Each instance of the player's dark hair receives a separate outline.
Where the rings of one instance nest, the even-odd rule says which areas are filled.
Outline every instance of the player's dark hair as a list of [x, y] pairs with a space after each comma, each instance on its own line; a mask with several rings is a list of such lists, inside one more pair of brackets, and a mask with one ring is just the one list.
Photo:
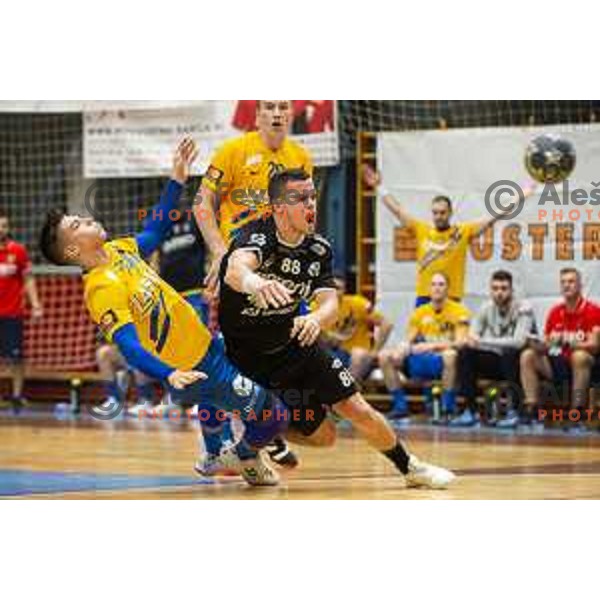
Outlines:
[[7, 212], [4, 208], [0, 207], [0, 218], [4, 218], [9, 219], [9, 216]]
[[273, 204], [281, 203], [286, 193], [288, 183], [292, 181], [306, 181], [312, 176], [303, 169], [297, 168], [293, 169], [283, 170], [275, 173], [270, 179], [268, 189], [268, 194], [270, 202]]
[[511, 273], [505, 270], [498, 270], [493, 273], [491, 277], [492, 281], [501, 281], [508, 282], [511, 288], [513, 287], [513, 277]]
[[47, 214], [46, 219], [42, 228], [39, 241], [39, 248], [45, 258], [50, 262], [57, 265], [65, 265], [69, 264], [64, 255], [59, 239], [59, 230], [60, 224], [65, 215], [64, 212], [58, 209], [52, 209]]
[[452, 211], [453, 207], [452, 202], [449, 197], [441, 195], [433, 198], [432, 203], [432, 205], [441, 202], [445, 202], [447, 205], [450, 211]]

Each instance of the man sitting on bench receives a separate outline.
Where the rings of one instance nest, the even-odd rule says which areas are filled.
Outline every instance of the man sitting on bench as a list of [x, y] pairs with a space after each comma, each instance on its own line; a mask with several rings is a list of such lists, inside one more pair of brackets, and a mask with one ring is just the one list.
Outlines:
[[392, 410], [388, 416], [400, 424], [408, 424], [408, 404], [404, 389], [407, 378], [428, 381], [441, 379], [443, 388], [442, 397], [442, 411], [447, 418], [454, 414], [456, 403], [457, 357], [459, 348], [468, 337], [470, 313], [463, 305], [448, 298], [449, 278], [443, 273], [437, 273], [432, 276], [431, 285], [431, 303], [425, 304], [415, 310], [409, 320], [408, 342], [380, 353], [379, 359], [386, 385], [392, 396]]
[[464, 346], [459, 353], [458, 367], [459, 379], [465, 400], [465, 408], [462, 414], [451, 421], [450, 426], [468, 427], [476, 425], [479, 421], [477, 405], [477, 380], [483, 378], [502, 383], [499, 388], [505, 388], [511, 402], [509, 411], [496, 425], [501, 428], [515, 428], [519, 420], [516, 409], [519, 377], [519, 358], [522, 351], [527, 345], [529, 337], [536, 334], [537, 330], [533, 308], [527, 301], [515, 299], [513, 293], [513, 278], [509, 272], [500, 270], [492, 274], [490, 285], [490, 300], [484, 304], [474, 320], [473, 326]]

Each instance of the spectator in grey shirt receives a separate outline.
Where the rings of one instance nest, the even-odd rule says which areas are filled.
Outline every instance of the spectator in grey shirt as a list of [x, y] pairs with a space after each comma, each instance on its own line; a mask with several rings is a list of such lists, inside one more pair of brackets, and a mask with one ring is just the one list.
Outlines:
[[[529, 337], [536, 334], [537, 330], [533, 309], [527, 301], [514, 299], [512, 275], [506, 271], [497, 271], [492, 276], [490, 286], [490, 300], [486, 302], [474, 320], [471, 332], [459, 354], [458, 363], [458, 375], [465, 402], [465, 410], [449, 424], [453, 426], [472, 426], [478, 423], [479, 419], [477, 407], [477, 379], [482, 378], [512, 383], [509, 387], [514, 402], [519, 379], [519, 354], [527, 345]], [[518, 422], [518, 416], [512, 408], [503, 420], [498, 422], [498, 427], [515, 427]]]

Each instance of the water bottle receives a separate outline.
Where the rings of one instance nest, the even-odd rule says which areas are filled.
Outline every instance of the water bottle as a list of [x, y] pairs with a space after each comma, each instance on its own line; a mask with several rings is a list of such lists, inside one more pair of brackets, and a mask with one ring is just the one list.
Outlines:
[[486, 392], [486, 406], [487, 420], [490, 425], [495, 424], [498, 418], [498, 410], [499, 392], [496, 387], [490, 387]]
[[441, 423], [442, 413], [442, 389], [440, 385], [435, 385], [431, 387], [432, 407], [432, 421], [435, 425]]
[[79, 415], [81, 411], [80, 400], [80, 395], [81, 387], [82, 383], [80, 379], [72, 379], [70, 383], [70, 410], [71, 414], [75, 415]]

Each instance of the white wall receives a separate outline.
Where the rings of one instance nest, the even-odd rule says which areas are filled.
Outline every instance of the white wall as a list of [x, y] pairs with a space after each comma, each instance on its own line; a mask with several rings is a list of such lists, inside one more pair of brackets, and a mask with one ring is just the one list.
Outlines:
[[[536, 128], [496, 128], [380, 134], [379, 139], [379, 166], [385, 186], [417, 217], [430, 220], [430, 201], [435, 195], [442, 194], [450, 196], [455, 204], [455, 221], [481, 219], [488, 215], [484, 202], [485, 192], [494, 181], [508, 179], [524, 184], [530, 180], [524, 166], [525, 149], [530, 139], [543, 132], [559, 132], [574, 144], [577, 152], [577, 166], [570, 179], [570, 188], [595, 189], [591, 182], [600, 182], [600, 125]], [[538, 205], [539, 196], [533, 196], [517, 219], [497, 224], [494, 233], [494, 257], [489, 261], [477, 262], [469, 255], [465, 304], [476, 310], [487, 293], [489, 276], [496, 269], [503, 268], [513, 272], [517, 293], [530, 299], [534, 305], [539, 323], [543, 321], [547, 309], [558, 298], [558, 274], [561, 268], [573, 264], [583, 271], [587, 293], [600, 302], [600, 280], [596, 261], [583, 261], [581, 238], [584, 222], [599, 223], [600, 206], [579, 206], [583, 218], [575, 224], [574, 239], [575, 261], [555, 261], [555, 224], [549, 220], [540, 221], [538, 210], [559, 207]], [[408, 315], [414, 306], [415, 264], [393, 261], [393, 230], [397, 222], [378, 200], [377, 217], [378, 246], [377, 254], [378, 307], [397, 324], [394, 340], [404, 335]], [[501, 258], [501, 232], [504, 227], [517, 222], [523, 227], [520, 238], [524, 248], [519, 261], [506, 261]], [[544, 246], [544, 260], [534, 261], [531, 257], [531, 239], [527, 232], [527, 224], [548, 222], [549, 233]], [[589, 221], [583, 212], [585, 208], [594, 210], [593, 219]], [[576, 206], [562, 207], [565, 213]]]

